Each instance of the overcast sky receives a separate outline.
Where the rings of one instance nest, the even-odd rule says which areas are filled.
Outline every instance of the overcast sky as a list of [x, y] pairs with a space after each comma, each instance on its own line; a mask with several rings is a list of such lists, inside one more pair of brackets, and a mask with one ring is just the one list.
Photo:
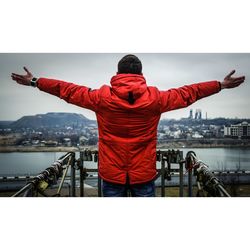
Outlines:
[[[24, 74], [22, 67], [26, 65], [35, 77], [45, 77], [64, 80], [93, 88], [98, 88], [104, 84], [109, 84], [111, 77], [117, 72], [117, 63], [124, 54], [109, 53], [105, 54], [92, 54], [88, 53], [78, 54], [26, 54], [22, 53], [18, 54], [0, 54], [0, 82], [1, 86], [0, 97], [0, 120], [15, 120], [20, 118], [25, 115], [30, 115], [39, 114], [50, 112], [69, 112], [80, 113], [91, 119], [95, 119], [95, 114], [91, 111], [69, 104], [58, 98], [42, 92], [38, 89], [19, 85], [12, 81], [10, 77], [12, 72]], [[180, 87], [187, 84], [212, 80], [217, 80], [221, 81], [232, 69], [236, 69], [236, 75], [246, 75], [246, 82], [238, 88], [229, 90], [224, 90], [218, 94], [212, 96], [201, 100], [191, 106], [184, 109], [169, 112], [162, 115], [162, 118], [176, 118], [187, 117], [190, 109], [202, 109], [202, 114], [204, 118], [207, 111], [208, 118], [223, 117], [229, 117], [250, 118], [250, 84], [248, 81], [250, 78], [250, 54], [184, 54], [180, 53], [176, 54], [145, 54], [135, 53], [141, 59], [143, 66], [143, 73], [147, 81], [147, 84], [156, 86], [161, 90], [172, 88]]]

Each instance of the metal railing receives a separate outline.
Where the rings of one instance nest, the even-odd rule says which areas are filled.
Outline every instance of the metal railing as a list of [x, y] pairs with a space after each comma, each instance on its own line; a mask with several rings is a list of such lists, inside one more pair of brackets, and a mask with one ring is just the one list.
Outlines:
[[42, 196], [49, 196], [44, 193], [44, 192], [47, 188], [51, 186], [56, 185], [60, 177], [62, 177], [61, 180], [59, 187], [55, 195], [56, 196], [60, 196], [61, 190], [63, 185], [69, 168], [71, 167], [71, 192], [70, 196], [75, 196], [75, 182], [73, 177], [74, 177], [75, 154], [74, 152], [70, 152], [61, 157], [48, 168], [46, 169], [35, 177], [16, 193], [11, 197], [30, 197], [37, 196], [39, 192]]
[[[179, 196], [183, 198], [184, 190], [184, 183], [183, 178], [184, 180], [183, 167], [185, 162], [183, 158], [183, 152], [178, 150], [172, 150], [164, 151], [158, 150], [156, 153], [156, 160], [161, 163], [161, 168], [157, 170], [157, 175], [155, 179], [160, 178], [161, 193], [161, 197], [165, 197], [166, 195], [165, 189], [167, 180], [171, 180], [171, 174], [179, 172]], [[84, 196], [84, 191], [83, 186], [84, 188], [84, 182], [91, 171], [91, 173], [95, 172], [98, 173], [98, 159], [98, 151], [85, 150], [80, 152], [80, 157], [78, 161], [78, 168], [80, 168], [80, 196]], [[85, 168], [84, 163], [91, 161], [97, 162], [97, 168]], [[102, 180], [98, 174], [98, 185], [97, 183], [98, 191], [98, 197], [102, 196], [101, 188], [102, 184]], [[177, 164], [178, 168], [172, 168], [173, 164]], [[82, 170], [83, 176], [81, 173]]]
[[210, 171], [208, 166], [200, 160], [196, 156], [195, 152], [191, 151], [189, 151], [186, 156], [186, 168], [188, 172], [188, 192], [189, 196], [192, 196], [192, 186], [193, 188], [192, 180], [192, 176], [193, 174], [196, 178], [197, 190], [197, 197], [203, 196], [218, 197], [230, 197], [229, 193], [228, 193], [224, 187], [222, 182]]
[[[64, 184], [65, 186], [65, 180], [69, 169], [70, 169], [70, 184], [67, 183], [70, 189], [69, 196], [74, 197], [76, 196], [76, 171], [79, 171], [79, 197], [85, 197], [85, 191], [84, 184], [90, 173], [97, 172], [97, 189], [98, 197], [102, 197], [102, 181], [98, 173], [98, 151], [96, 150], [92, 151], [87, 149], [80, 152], [80, 157], [76, 161], [76, 155], [73, 151], [68, 153], [63, 156], [44, 171], [35, 177], [16, 193], [12, 197], [24, 196], [22, 197], [37, 196], [39, 194], [43, 196], [50, 196], [45, 193], [46, 188], [53, 187], [59, 183], [57, 191], [53, 196], [61, 196], [61, 191]], [[196, 178], [197, 196], [209, 196], [228, 197], [230, 196], [225, 189], [222, 184], [209, 170], [208, 166], [201, 161], [196, 157], [195, 153], [191, 151], [187, 153], [185, 159], [183, 159], [183, 152], [178, 150], [170, 150], [164, 151], [158, 150], [156, 153], [156, 159], [160, 164], [161, 168], [157, 169], [157, 174], [156, 178], [160, 184], [160, 193], [161, 197], [166, 197], [166, 190], [168, 187], [167, 182], [171, 180], [173, 176], [177, 176], [179, 180], [178, 183], [180, 197], [184, 197], [184, 176], [186, 177], [184, 173], [184, 165], [188, 174], [187, 178], [187, 196], [192, 197], [193, 195], [193, 179]], [[97, 168], [86, 168], [84, 163], [93, 161], [97, 163]]]

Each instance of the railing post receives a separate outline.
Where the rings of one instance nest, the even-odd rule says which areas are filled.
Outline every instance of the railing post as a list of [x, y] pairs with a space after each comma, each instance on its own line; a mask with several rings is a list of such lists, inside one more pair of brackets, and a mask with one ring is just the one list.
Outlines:
[[188, 172], [188, 196], [191, 197], [193, 196], [192, 193], [193, 190], [192, 189], [193, 184], [192, 181], [192, 173], [193, 173], [192, 169], [189, 169]]
[[80, 169], [80, 197], [84, 197], [84, 181], [83, 170], [83, 166], [81, 166]]
[[84, 178], [83, 173], [84, 173], [83, 171], [84, 165], [83, 152], [80, 152], [80, 197], [84, 197]]
[[185, 167], [188, 171], [188, 196], [190, 197], [194, 196], [192, 194], [193, 182], [192, 184], [193, 172], [193, 168], [192, 164], [193, 165], [191, 157], [193, 153], [195, 157], [196, 156], [194, 152], [193, 151], [189, 151], [188, 153], [187, 151], [185, 163]]
[[161, 155], [161, 197], [165, 197], [165, 162], [164, 157], [165, 156]]
[[98, 197], [102, 197], [102, 190], [101, 185], [102, 187], [101, 183], [101, 179], [99, 175], [99, 172], [98, 174]]
[[180, 187], [179, 188], [179, 196], [182, 197], [183, 197], [183, 162], [179, 162], [179, 179], [180, 177], [179, 183]]
[[99, 156], [98, 159], [97, 163], [98, 177], [98, 197], [102, 197], [102, 184], [101, 179], [99, 173]]
[[75, 153], [72, 153], [71, 166], [71, 197], [75, 197], [76, 195], [76, 187], [75, 172]]

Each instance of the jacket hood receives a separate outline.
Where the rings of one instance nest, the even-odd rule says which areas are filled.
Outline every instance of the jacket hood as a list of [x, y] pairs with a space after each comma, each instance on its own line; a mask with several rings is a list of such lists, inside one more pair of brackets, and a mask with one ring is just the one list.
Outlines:
[[117, 74], [111, 78], [111, 83], [112, 89], [117, 96], [122, 99], [128, 100], [129, 96], [129, 92], [131, 95], [131, 91], [134, 99], [135, 100], [139, 98], [146, 90], [147, 88], [146, 81], [143, 75], [133, 74]]

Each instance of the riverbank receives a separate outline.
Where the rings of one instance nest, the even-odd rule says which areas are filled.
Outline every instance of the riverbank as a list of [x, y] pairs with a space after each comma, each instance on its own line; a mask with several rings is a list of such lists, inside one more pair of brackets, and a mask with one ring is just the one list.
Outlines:
[[85, 149], [87, 148], [92, 150], [97, 149], [93, 146], [81, 148], [77, 147], [43, 147], [35, 146], [37, 147], [29, 146], [1, 146], [0, 149], [0, 153], [4, 153], [19, 152], [76, 152], [80, 150]]
[[[80, 150], [88, 149], [93, 150], [97, 150], [96, 146], [74, 147], [67, 147], [63, 146], [59, 147], [29, 146], [0, 146], [0, 153], [22, 152], [77, 152]], [[170, 143], [165, 143], [157, 145], [157, 149], [174, 149], [195, 148], [250, 148], [250, 143], [240, 144], [222, 144], [218, 143], [206, 144], [200, 143], [168, 142]]]
[[250, 140], [248, 139], [242, 139], [222, 138], [214, 138], [212, 139], [204, 138], [202, 139], [172, 139], [168, 141], [163, 141], [158, 144], [158, 148], [250, 148]]
[[171, 142], [169, 143], [165, 143], [158, 145], [157, 144], [157, 149], [175, 149], [192, 148], [250, 148], [250, 143], [242, 144], [221, 144], [215, 143], [211, 144], [193, 143], [172, 142]]

